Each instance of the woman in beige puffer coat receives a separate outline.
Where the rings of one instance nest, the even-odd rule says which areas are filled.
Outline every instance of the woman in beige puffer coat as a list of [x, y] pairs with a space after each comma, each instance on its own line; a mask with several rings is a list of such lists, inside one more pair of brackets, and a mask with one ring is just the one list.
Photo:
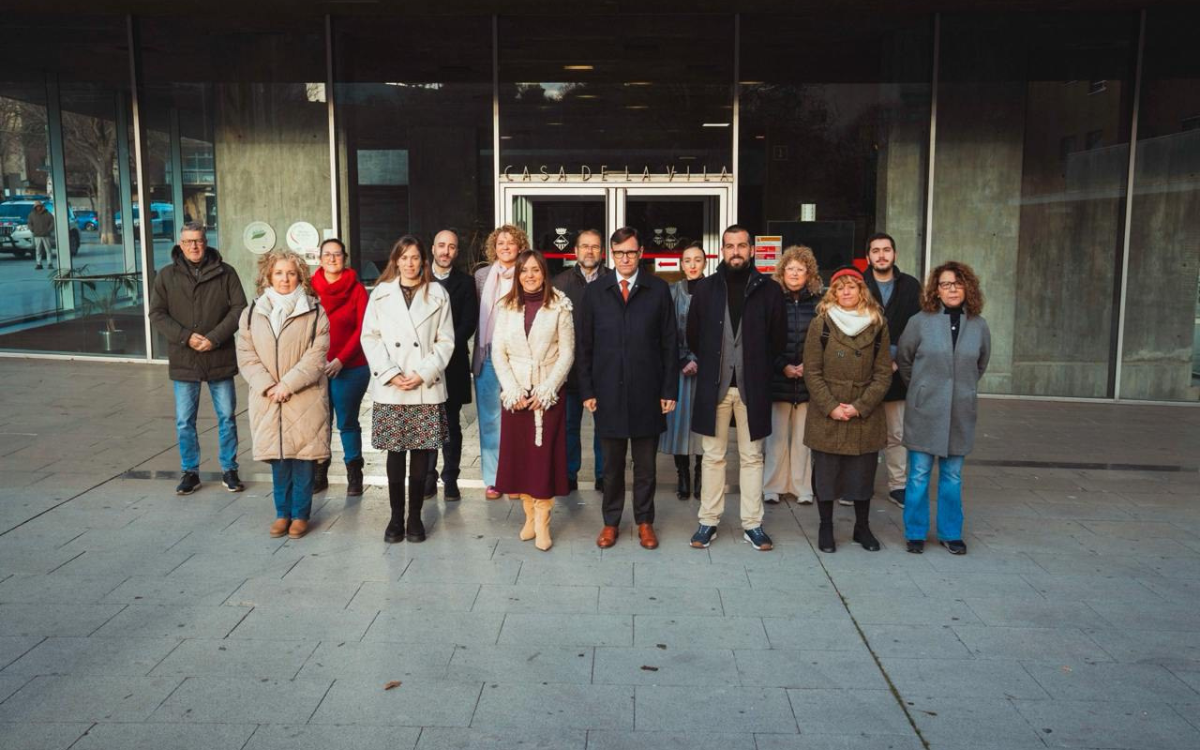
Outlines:
[[286, 251], [273, 251], [260, 258], [257, 285], [259, 295], [241, 316], [237, 346], [238, 368], [249, 385], [249, 414], [253, 443], [253, 458], [271, 463], [277, 519], [269, 530], [272, 537], [300, 538], [307, 532], [313, 492], [314, 462], [330, 459], [330, 401], [324, 369], [329, 343], [329, 322], [310, 286], [307, 265], [299, 255]]

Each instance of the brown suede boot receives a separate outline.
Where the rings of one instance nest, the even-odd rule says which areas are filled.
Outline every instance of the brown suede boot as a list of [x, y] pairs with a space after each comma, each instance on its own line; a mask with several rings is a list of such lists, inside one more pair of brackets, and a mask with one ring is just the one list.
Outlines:
[[552, 545], [550, 534], [550, 518], [554, 503], [554, 499], [534, 499], [534, 523], [536, 538], [535, 545], [539, 550], [546, 551], [550, 549]]
[[525, 522], [519, 533], [519, 539], [522, 541], [528, 541], [534, 539], [536, 535], [535, 528], [535, 501], [530, 495], [520, 495], [523, 502], [525, 517]]
[[293, 519], [289, 527], [288, 533], [289, 539], [300, 539], [307, 533], [309, 526], [309, 521], [301, 519]]
[[270, 528], [270, 537], [277, 538], [285, 536], [288, 532], [290, 523], [290, 519], [284, 518], [277, 518]]

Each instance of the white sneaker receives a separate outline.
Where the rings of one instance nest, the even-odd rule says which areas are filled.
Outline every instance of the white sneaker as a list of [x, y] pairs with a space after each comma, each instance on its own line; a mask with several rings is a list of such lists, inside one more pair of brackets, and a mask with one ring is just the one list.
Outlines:
[[854, 503], [852, 501], [840, 498], [837, 501], [839, 505], [849, 507], [853, 507]]
[[768, 504], [778, 504], [780, 501], [779, 494], [775, 493], [764, 493], [764, 502]]
[[814, 498], [811, 496], [801, 496], [796, 498], [796, 504], [810, 505], [814, 503]]

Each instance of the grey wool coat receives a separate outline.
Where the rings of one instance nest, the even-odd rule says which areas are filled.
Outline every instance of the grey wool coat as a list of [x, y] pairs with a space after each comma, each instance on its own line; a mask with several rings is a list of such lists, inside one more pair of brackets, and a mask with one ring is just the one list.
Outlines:
[[952, 345], [949, 315], [940, 309], [936, 312], [922, 312], [911, 318], [898, 344], [897, 358], [898, 372], [908, 385], [903, 430], [903, 444], [909, 449], [937, 456], [966, 456], [973, 448], [977, 416], [977, 386], [987, 367], [990, 355], [990, 333], [985, 318], [963, 314], [956, 347]]

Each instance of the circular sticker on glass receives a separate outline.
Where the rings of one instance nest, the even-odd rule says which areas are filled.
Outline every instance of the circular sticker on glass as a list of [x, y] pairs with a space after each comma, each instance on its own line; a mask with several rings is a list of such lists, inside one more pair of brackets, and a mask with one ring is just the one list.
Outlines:
[[289, 248], [295, 252], [300, 253], [316, 250], [320, 242], [320, 236], [318, 231], [311, 223], [301, 221], [293, 224], [287, 229], [286, 240]]
[[243, 234], [243, 243], [246, 249], [255, 254], [265, 254], [274, 248], [276, 240], [276, 234], [272, 227], [264, 221], [254, 221], [247, 225]]

